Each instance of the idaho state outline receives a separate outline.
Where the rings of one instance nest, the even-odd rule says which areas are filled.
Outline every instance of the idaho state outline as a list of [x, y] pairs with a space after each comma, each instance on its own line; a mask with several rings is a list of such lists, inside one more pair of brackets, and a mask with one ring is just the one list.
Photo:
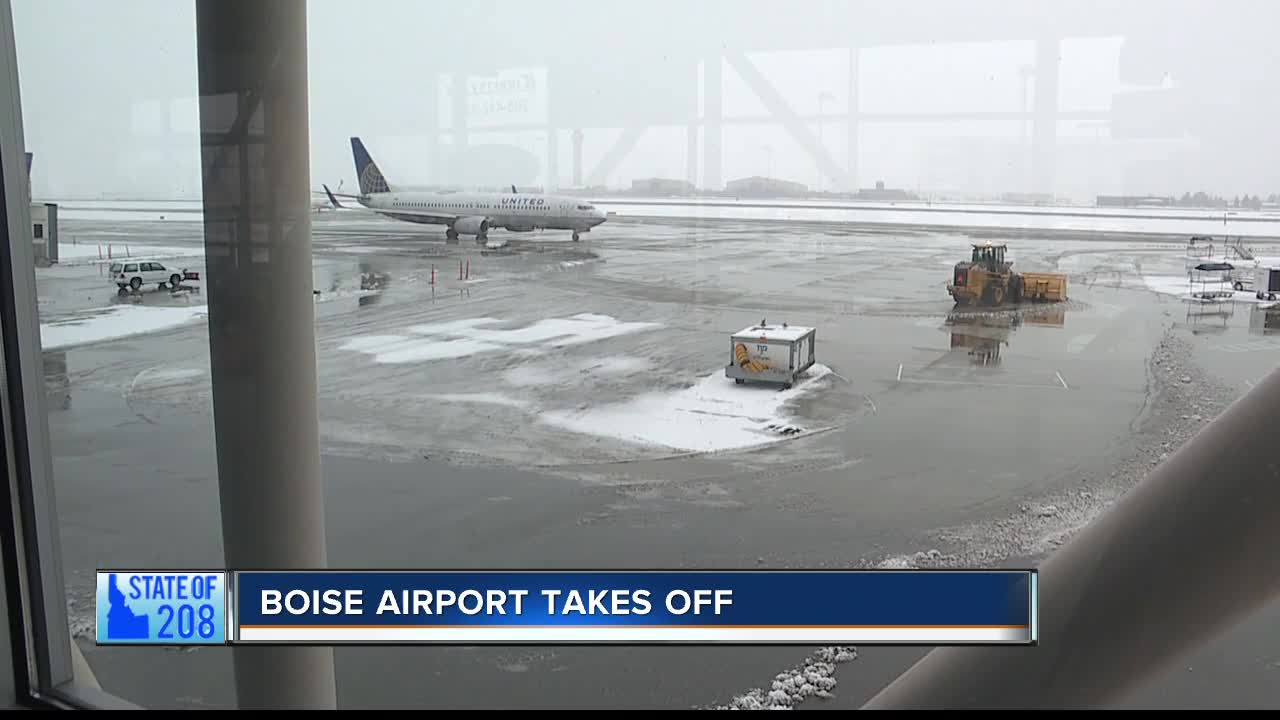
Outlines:
[[109, 609], [107, 615], [107, 640], [144, 640], [149, 639], [149, 619], [147, 615], [141, 615], [137, 614], [127, 606], [124, 593], [118, 588], [118, 576], [114, 573], [109, 575]]

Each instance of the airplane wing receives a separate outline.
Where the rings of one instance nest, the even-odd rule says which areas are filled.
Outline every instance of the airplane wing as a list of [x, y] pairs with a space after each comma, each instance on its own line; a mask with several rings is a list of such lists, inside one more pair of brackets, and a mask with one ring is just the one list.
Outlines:
[[462, 217], [458, 214], [440, 213], [427, 210], [413, 209], [415, 210], [377, 208], [368, 208], [374, 212], [383, 216], [403, 221], [427, 224], [450, 224]]

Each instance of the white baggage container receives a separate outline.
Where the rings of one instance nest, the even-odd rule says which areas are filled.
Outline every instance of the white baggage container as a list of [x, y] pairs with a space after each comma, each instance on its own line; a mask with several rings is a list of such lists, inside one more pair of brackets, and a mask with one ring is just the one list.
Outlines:
[[730, 360], [725, 370], [726, 376], [734, 379], [739, 385], [749, 381], [776, 383], [788, 388], [793, 385], [797, 377], [815, 363], [815, 351], [816, 329], [811, 327], [791, 326], [785, 324], [779, 325], [760, 324], [746, 328], [731, 336], [730, 349]]

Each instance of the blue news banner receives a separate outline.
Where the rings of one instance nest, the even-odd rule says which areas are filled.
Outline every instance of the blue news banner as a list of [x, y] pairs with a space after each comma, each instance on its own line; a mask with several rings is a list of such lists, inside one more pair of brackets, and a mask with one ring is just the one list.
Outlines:
[[98, 573], [97, 634], [99, 644], [428, 644], [451, 645], [492, 644], [881, 644], [904, 645], [1033, 644], [1037, 639], [1037, 577], [1034, 571], [560, 571], [493, 572], [365, 571], [228, 572], [218, 571], [102, 571]]

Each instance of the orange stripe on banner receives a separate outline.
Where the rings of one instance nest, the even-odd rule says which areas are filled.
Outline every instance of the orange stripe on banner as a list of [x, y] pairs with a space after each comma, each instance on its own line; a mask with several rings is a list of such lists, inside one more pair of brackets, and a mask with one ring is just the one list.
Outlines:
[[1027, 629], [1028, 625], [845, 625], [599, 625], [566, 624], [562, 625], [321, 625], [239, 625], [240, 629], [461, 629], [492, 628], [515, 629], [535, 628], [539, 629], [556, 628], [623, 629], [824, 629]]

